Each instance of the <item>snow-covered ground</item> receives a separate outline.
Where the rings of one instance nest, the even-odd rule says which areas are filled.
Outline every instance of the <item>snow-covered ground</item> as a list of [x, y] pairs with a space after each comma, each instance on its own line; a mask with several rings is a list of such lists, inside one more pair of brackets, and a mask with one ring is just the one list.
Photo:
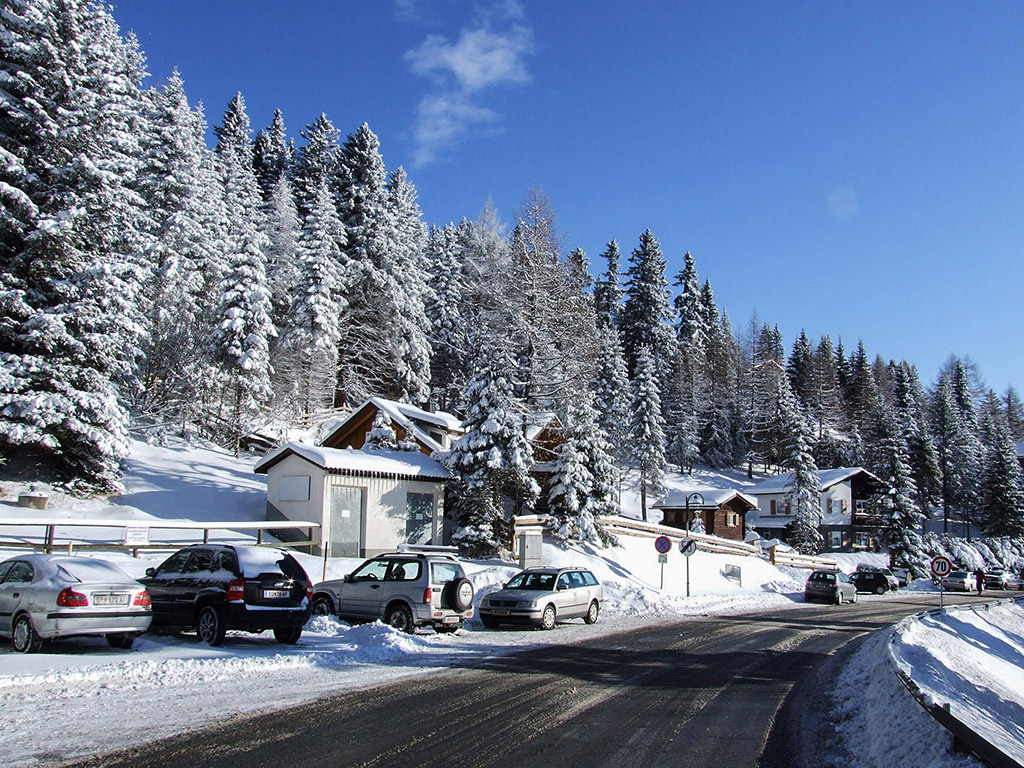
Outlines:
[[[685, 597], [686, 559], [674, 552], [662, 571], [650, 540], [623, 538], [623, 547], [610, 550], [545, 546], [546, 561], [590, 566], [605, 585], [606, 600], [599, 624], [567, 623], [550, 632], [523, 630], [485, 631], [475, 619], [456, 635], [401, 634], [379, 624], [352, 626], [322, 616], [311, 619], [297, 647], [279, 645], [268, 635], [231, 634], [223, 647], [209, 648], [192, 637], [140, 637], [130, 651], [114, 651], [103, 640], [81, 639], [48, 644], [38, 655], [17, 654], [0, 640], [0, 749], [8, 766], [40, 765], [149, 741], [242, 713], [296, 704], [326, 693], [356, 689], [473, 660], [551, 643], [566, 643], [689, 615], [721, 614], [800, 605], [805, 572], [775, 568], [760, 560], [699, 553], [690, 559], [691, 597]], [[253, 458], [236, 460], [213, 448], [135, 444], [123, 495], [108, 500], [80, 501], [52, 493], [48, 515], [120, 519], [170, 518], [243, 521], [262, 519], [265, 501], [263, 479], [251, 473]], [[903, 638], [915, 668], [932, 672], [937, 697], [958, 702], [980, 721], [1022, 723], [1024, 710], [1024, 614], [1008, 607], [971, 618], [969, 633], [922, 624]], [[935, 725], [899, 683], [888, 664], [880, 634], [862, 645], [838, 682], [836, 719], [848, 753], [865, 752], [865, 759], [836, 765], [960, 766], [973, 764], [947, 751]], [[491, 561], [468, 565], [479, 597], [505, 581], [516, 569], [515, 564]], [[350, 571], [359, 561], [298, 556], [314, 579], [338, 577]], [[23, 485], [6, 481], [0, 485], [0, 517], [32, 516], [14, 503]], [[133, 576], [162, 561], [166, 554], [141, 557], [104, 553]], [[884, 556], [841, 556], [842, 567], [852, 571], [857, 562], [884, 562]], [[921, 741], [939, 745], [927, 760], [909, 759], [919, 753]], [[724, 565], [740, 566], [740, 584], [721, 575]], [[1024, 734], [1019, 727], [1007, 729], [1008, 738], [1024, 744]], [[0, 529], [4, 537], [26, 536], [24, 529]], [[907, 731], [930, 733], [927, 738], [907, 740]], [[233, 541], [252, 540], [239, 534], [229, 534]], [[699, 482], [716, 482], [709, 472]], [[1004, 669], [1016, 665], [1016, 679]]]

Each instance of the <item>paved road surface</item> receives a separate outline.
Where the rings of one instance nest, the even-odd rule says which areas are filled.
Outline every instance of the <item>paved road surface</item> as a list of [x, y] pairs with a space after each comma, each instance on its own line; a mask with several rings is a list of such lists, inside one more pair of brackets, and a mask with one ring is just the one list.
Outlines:
[[[776, 768], [814, 765], [821, 740], [802, 726], [821, 714], [821, 689], [834, 674], [850, 642], [912, 613], [937, 605], [937, 595], [906, 593], [897, 597], [841, 606], [810, 606], [731, 617], [704, 617], [601, 638], [579, 645], [546, 647], [364, 691], [344, 694], [280, 712], [235, 719], [216, 727], [74, 765], [101, 766], [220, 768], [382, 766], [434, 767], [523, 766], [615, 766], [754, 766]], [[978, 599], [960, 595], [958, 602]]]

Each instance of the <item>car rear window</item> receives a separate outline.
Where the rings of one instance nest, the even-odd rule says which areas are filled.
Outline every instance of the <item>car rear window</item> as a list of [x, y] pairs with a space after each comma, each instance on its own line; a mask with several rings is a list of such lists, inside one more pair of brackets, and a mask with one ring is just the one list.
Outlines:
[[238, 564], [243, 575], [247, 578], [254, 578], [264, 572], [282, 572], [291, 578], [306, 578], [305, 570], [289, 553], [277, 548], [240, 547], [235, 550], [238, 558]]
[[106, 561], [87, 558], [77, 558], [73, 559], [64, 559], [56, 562], [58, 574], [63, 580], [71, 582], [124, 582], [132, 580], [126, 573], [113, 564]]
[[813, 573], [809, 581], [829, 583], [836, 583], [836, 574], [820, 572], [818, 573]]
[[432, 583], [447, 583], [456, 579], [464, 577], [464, 573], [461, 567], [458, 563], [450, 562], [440, 562], [436, 561], [431, 563], [432, 575]]

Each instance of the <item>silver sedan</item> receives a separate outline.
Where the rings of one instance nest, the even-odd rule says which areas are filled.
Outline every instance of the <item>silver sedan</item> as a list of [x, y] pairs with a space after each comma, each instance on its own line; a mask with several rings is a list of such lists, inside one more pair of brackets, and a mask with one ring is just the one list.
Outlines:
[[104, 636], [111, 647], [126, 649], [131, 647], [135, 637], [149, 628], [152, 617], [150, 594], [146, 588], [109, 562], [95, 558], [36, 554], [28, 554], [0, 562], [0, 636], [10, 638], [16, 651], [29, 653], [39, 651], [44, 640], [76, 636]]

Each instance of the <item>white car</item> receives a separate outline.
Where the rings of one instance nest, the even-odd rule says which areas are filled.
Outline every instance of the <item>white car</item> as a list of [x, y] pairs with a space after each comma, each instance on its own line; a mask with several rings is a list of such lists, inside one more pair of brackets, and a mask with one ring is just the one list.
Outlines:
[[152, 619], [150, 591], [110, 562], [96, 558], [37, 554], [25, 554], [0, 563], [0, 636], [11, 638], [15, 651], [29, 653], [40, 651], [44, 640], [77, 636], [104, 636], [111, 647], [126, 649], [132, 646], [135, 637], [148, 629]]
[[974, 574], [966, 571], [952, 571], [946, 576], [942, 578], [942, 588], [948, 591], [962, 591], [969, 592], [977, 589], [976, 578]]
[[553, 629], [557, 621], [572, 618], [582, 618], [586, 624], [594, 624], [598, 619], [604, 595], [602, 586], [590, 571], [582, 568], [569, 567], [565, 568], [531, 568], [518, 573], [500, 590], [489, 594], [480, 602], [479, 615], [482, 622], [488, 629], [503, 624], [530, 624], [546, 630]]

